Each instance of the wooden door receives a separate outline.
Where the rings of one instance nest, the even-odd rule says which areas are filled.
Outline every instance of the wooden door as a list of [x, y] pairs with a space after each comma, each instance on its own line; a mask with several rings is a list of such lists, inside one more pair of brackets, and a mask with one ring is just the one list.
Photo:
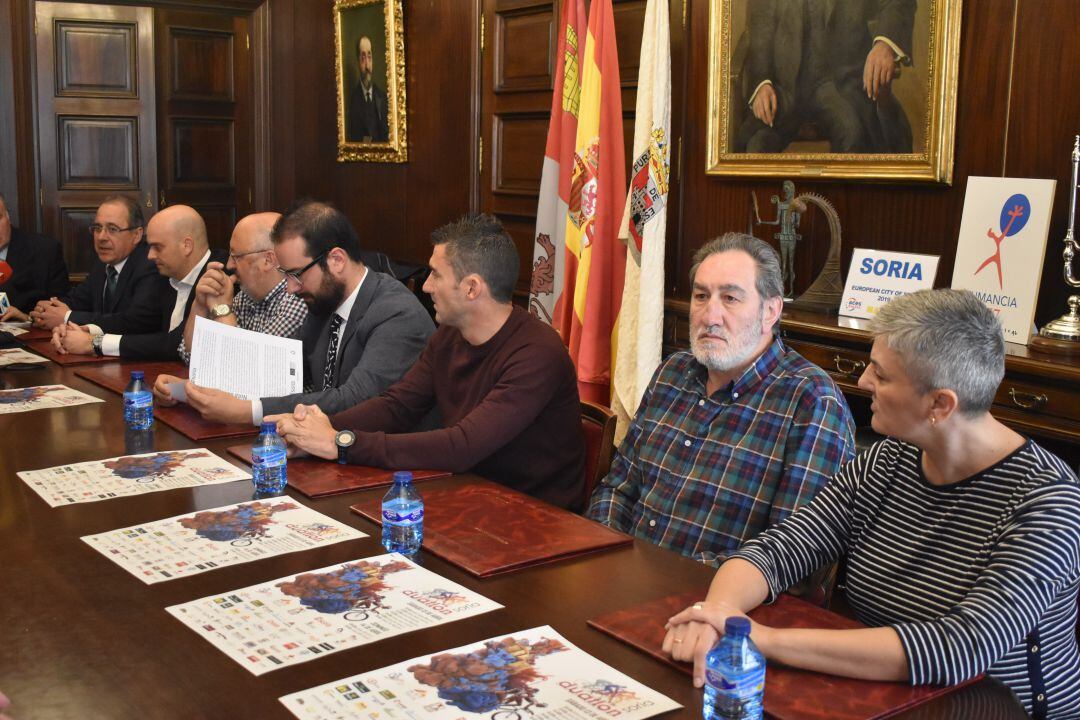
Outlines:
[[41, 204], [44, 232], [60, 240], [71, 273], [77, 277], [85, 274], [95, 258], [88, 229], [100, 201], [107, 195], [121, 193], [137, 198], [147, 216], [154, 212], [157, 180], [154, 110], [153, 19], [150, 8], [127, 7], [38, 1], [36, 5], [36, 71], [40, 173], [39, 200]]
[[205, 218], [211, 247], [226, 248], [236, 220], [253, 209], [253, 106], [249, 16], [160, 9], [156, 11], [157, 72], [158, 76], [157, 120], [159, 143], [160, 205], [185, 204], [194, 207]]
[[[517, 295], [526, 297], [530, 284], [537, 204], [549, 122], [555, 71], [558, 26], [560, 2], [533, 0], [483, 0], [483, 53], [481, 69], [481, 98], [480, 209], [498, 216], [514, 240], [521, 258]], [[615, 0], [613, 4], [622, 89], [625, 154], [629, 168], [633, 138], [633, 119], [645, 0]]]

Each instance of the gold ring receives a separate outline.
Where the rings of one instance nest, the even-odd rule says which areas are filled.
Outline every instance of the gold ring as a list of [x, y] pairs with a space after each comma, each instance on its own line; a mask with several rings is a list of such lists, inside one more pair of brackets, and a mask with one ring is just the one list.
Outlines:
[[677, 643], [681, 643], [684, 641], [681, 639], [676, 639], [673, 639], [673, 643], [679, 644]]
[[694, 604], [693, 609], [698, 610], [702, 610], [702, 603], [699, 602]]

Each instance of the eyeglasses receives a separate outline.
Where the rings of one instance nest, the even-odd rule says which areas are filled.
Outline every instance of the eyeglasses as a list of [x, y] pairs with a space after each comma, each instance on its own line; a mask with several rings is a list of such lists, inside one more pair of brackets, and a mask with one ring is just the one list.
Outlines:
[[286, 280], [290, 280], [294, 281], [298, 284], [302, 284], [301, 276], [307, 271], [324, 259], [328, 252], [324, 251], [302, 268], [295, 270], [286, 270], [279, 266], [276, 269], [285, 276]]
[[130, 231], [138, 228], [140, 226], [132, 226], [123, 228], [111, 223], [103, 225], [98, 223], [94, 223], [89, 226], [89, 230], [92, 236], [96, 236], [98, 234], [103, 232], [110, 236], [114, 236], [122, 232]]
[[[272, 252], [272, 249], [263, 249], [259, 250], [254, 250], [242, 253], [230, 253], [229, 256], [235, 264], [238, 262], [239, 258], [250, 255], [260, 253]], [[277, 269], [281, 270], [280, 268]]]

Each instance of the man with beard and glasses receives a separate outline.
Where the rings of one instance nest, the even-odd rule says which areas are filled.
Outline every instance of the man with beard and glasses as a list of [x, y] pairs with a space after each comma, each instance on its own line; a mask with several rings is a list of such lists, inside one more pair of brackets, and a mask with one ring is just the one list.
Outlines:
[[781, 269], [777, 254], [769, 245], [749, 235], [728, 233], [707, 243], [694, 255], [690, 317], [691, 351], [674, 353], [657, 369], [609, 472], [592, 496], [587, 516], [614, 528], [714, 566], [747, 541], [805, 504], [854, 453], [853, 424], [844, 398], [827, 373], [788, 348], [774, 334], [783, 307]]
[[206, 419], [230, 423], [250, 422], [258, 426], [265, 415], [291, 412], [298, 404], [315, 405], [328, 414], [338, 412], [376, 396], [401, 377], [414, 363], [434, 329], [433, 322], [416, 297], [396, 278], [368, 269], [360, 259], [360, 244], [356, 231], [341, 212], [324, 203], [304, 199], [285, 212], [274, 225], [271, 234], [279, 271], [286, 280], [286, 290], [304, 300], [309, 314], [300, 331], [305, 357], [305, 393], [247, 401], [238, 399], [222, 391], [186, 383], [187, 401]]

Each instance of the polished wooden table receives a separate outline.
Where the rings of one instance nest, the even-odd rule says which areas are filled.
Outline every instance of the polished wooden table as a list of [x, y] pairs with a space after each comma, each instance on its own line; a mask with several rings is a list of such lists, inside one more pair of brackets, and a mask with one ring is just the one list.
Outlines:
[[[367, 495], [360, 493], [311, 500], [289, 491], [296, 500], [370, 534], [368, 538], [234, 566], [183, 579], [147, 586], [79, 540], [81, 536], [253, 498], [251, 485], [242, 482], [162, 492], [51, 509], [14, 474], [18, 471], [122, 455], [126, 452], [120, 397], [74, 375], [73, 370], [50, 363], [35, 371], [0, 371], [0, 389], [62, 383], [106, 401], [74, 407], [0, 416], [0, 690], [12, 697], [15, 720], [89, 718], [291, 718], [278, 697], [358, 673], [495, 636], [547, 624], [583, 650], [686, 706], [668, 717], [701, 717], [701, 696], [685, 675], [585, 625], [588, 618], [678, 592], [708, 587], [711, 569], [639, 541], [629, 547], [480, 580], [423, 551], [418, 559], [425, 567], [505, 605], [502, 610], [363, 646], [255, 677], [165, 612], [167, 606], [317, 568], [383, 553], [377, 527], [347, 509]], [[1009, 692], [995, 681], [983, 681], [899, 717], [990, 720], [1026, 717]], [[206, 447], [223, 457], [236, 439], [197, 444], [158, 422], [152, 450]], [[425, 482], [424, 487], [471, 482], [467, 476]]]

